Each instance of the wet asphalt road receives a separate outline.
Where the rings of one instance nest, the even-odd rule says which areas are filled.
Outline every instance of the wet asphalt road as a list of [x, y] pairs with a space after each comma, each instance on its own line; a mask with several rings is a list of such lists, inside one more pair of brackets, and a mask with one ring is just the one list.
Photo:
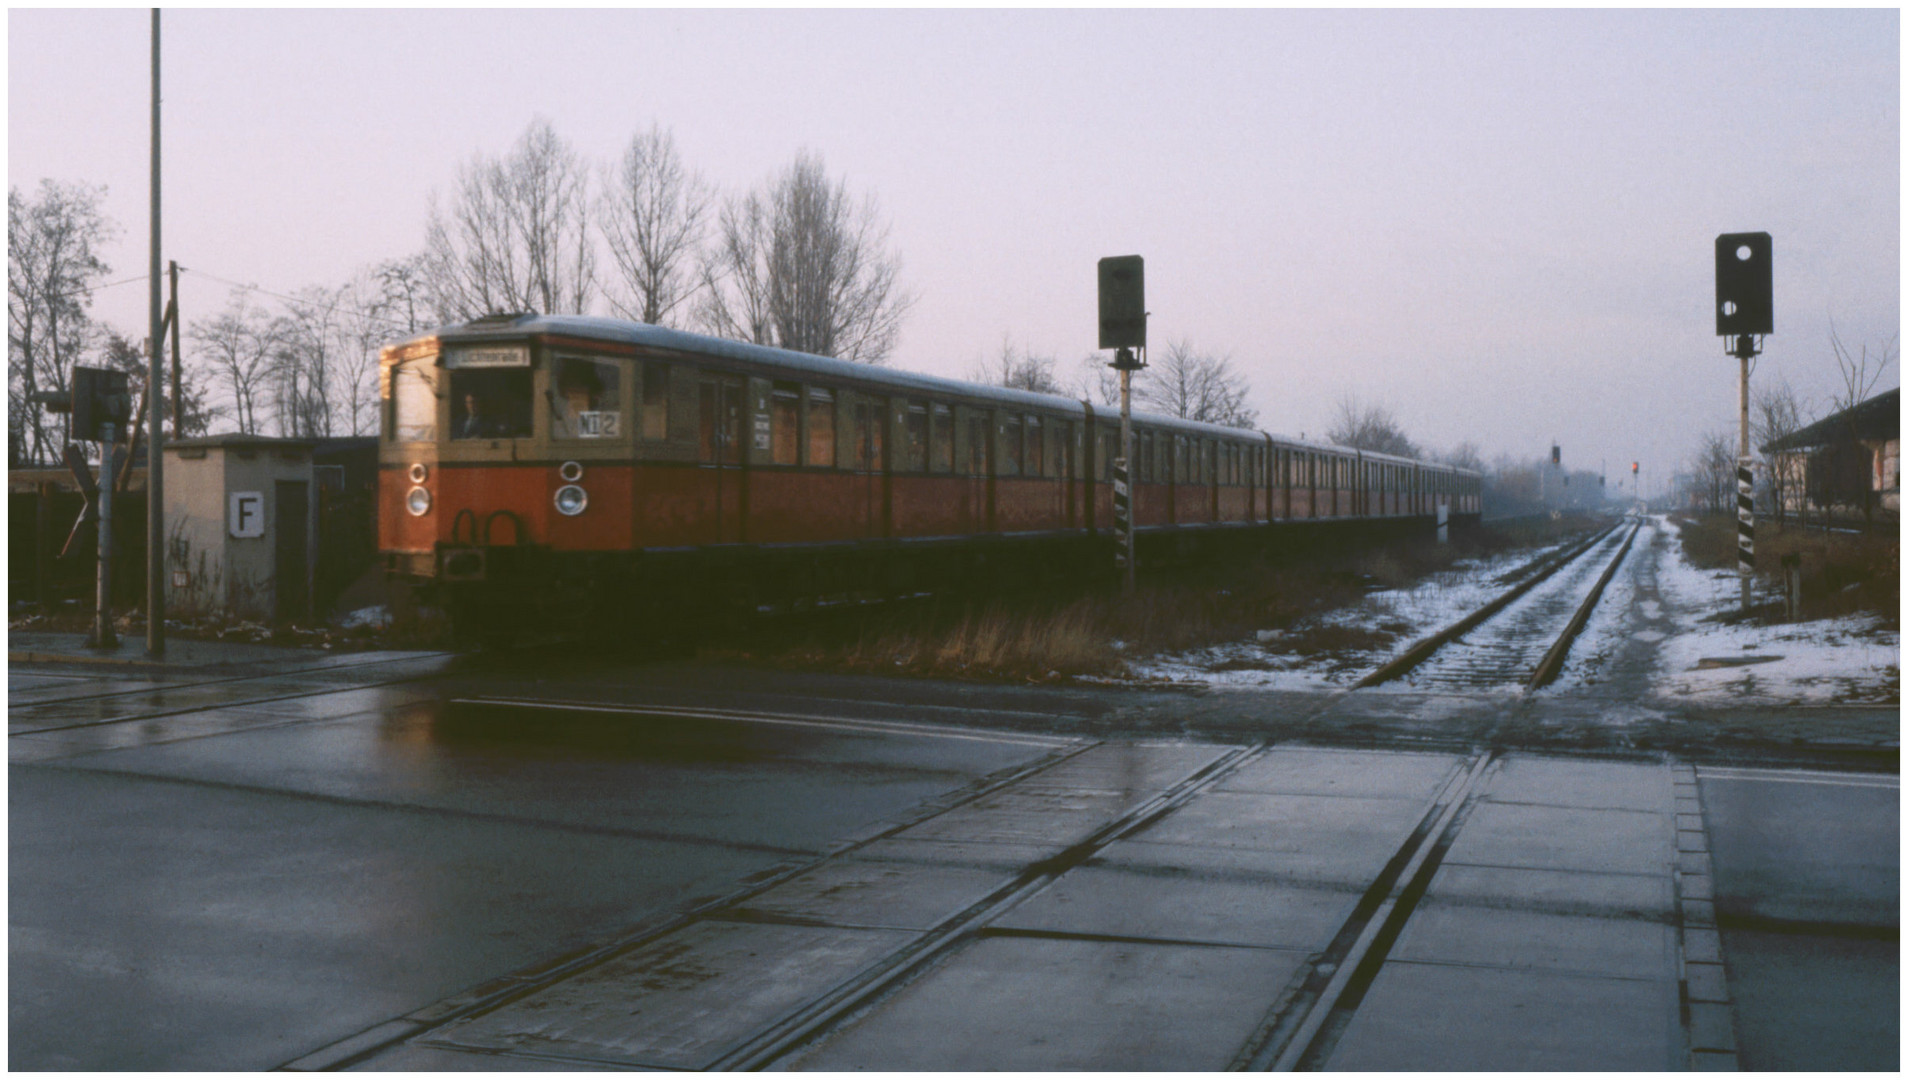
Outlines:
[[[1170, 695], [1040, 691], [729, 672], [445, 669], [442, 660], [395, 656], [195, 686], [10, 670], [10, 1068], [370, 1068], [705, 1067], [756, 1060], [780, 1067], [1222, 1068], [1293, 1034], [1278, 1024], [1319, 995], [1305, 1065], [1330, 1068], [1674, 1068], [1723, 1058], [1733, 1037], [1748, 1067], [1889, 1067], [1896, 1051], [1898, 793], [1891, 779], [1802, 784], [1728, 769], [1701, 773], [1702, 852], [1684, 843], [1698, 774], [1657, 763], [1258, 747], [1246, 741], [1107, 740], [1128, 712], [1173, 703]], [[860, 1007], [780, 1049], [762, 1033], [848, 974], [906, 957], [977, 903], [981, 919]], [[1686, 898], [1712, 887], [1729, 991], [1692, 1021], [1686, 1000], [1703, 930]], [[1702, 1026], [1733, 1011], [1737, 1036]]]
[[[543, 716], [534, 731], [495, 710], [446, 708], [431, 690], [404, 684], [317, 698], [205, 709], [155, 720], [99, 725], [115, 698], [30, 711], [19, 699], [47, 685], [12, 672], [14, 731], [70, 721], [98, 726], [14, 737], [9, 794], [9, 1066], [18, 1069], [265, 1069], [513, 970], [677, 909], [788, 859], [811, 858], [847, 832], [1049, 751], [1049, 743], [1015, 737], [987, 740], [813, 727], [764, 727], [665, 719], [609, 726], [596, 717]], [[225, 684], [224, 694], [239, 703], [288, 689], [274, 679], [269, 686]], [[134, 696], [132, 712], [164, 704], [160, 693]]]
[[1900, 1070], [1899, 882], [1900, 806], [1898, 777], [1738, 768], [1699, 769], [1715, 866], [1716, 912], [1734, 995], [1742, 1067], [1756, 1070]]

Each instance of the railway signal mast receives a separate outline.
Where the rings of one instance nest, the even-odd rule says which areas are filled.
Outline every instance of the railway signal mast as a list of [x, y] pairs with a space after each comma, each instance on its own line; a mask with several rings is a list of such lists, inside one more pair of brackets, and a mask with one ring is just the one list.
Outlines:
[[1754, 562], [1753, 464], [1750, 452], [1748, 384], [1751, 360], [1760, 353], [1760, 337], [1773, 332], [1772, 275], [1771, 267], [1772, 237], [1766, 232], [1720, 234], [1715, 240], [1716, 293], [1716, 335], [1732, 340], [1727, 353], [1739, 359], [1739, 455], [1737, 463], [1738, 500], [1737, 505], [1739, 563], [1742, 611], [1747, 614], [1751, 605], [1751, 578]]
[[1103, 257], [1098, 264], [1099, 349], [1116, 349], [1115, 358], [1109, 365], [1119, 372], [1121, 397], [1120, 456], [1114, 461], [1114, 515], [1119, 547], [1118, 557], [1125, 592], [1131, 594], [1135, 589], [1136, 565], [1131, 497], [1130, 464], [1132, 460], [1131, 381], [1134, 372], [1145, 368], [1146, 322], [1142, 256]]

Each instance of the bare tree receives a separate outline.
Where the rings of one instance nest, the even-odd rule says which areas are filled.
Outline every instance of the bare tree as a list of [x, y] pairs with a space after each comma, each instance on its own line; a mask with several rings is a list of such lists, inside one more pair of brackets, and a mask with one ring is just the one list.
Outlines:
[[[1803, 427], [1804, 407], [1791, 386], [1784, 381], [1762, 384], [1753, 396], [1751, 423], [1753, 445], [1766, 446], [1795, 433]], [[1805, 457], [1792, 452], [1768, 451], [1763, 453], [1764, 466], [1759, 475], [1778, 523], [1785, 522], [1790, 503], [1797, 502], [1805, 487]]]
[[[157, 407], [165, 419], [172, 415], [173, 388], [168, 378], [162, 385], [157, 403], [147, 401], [146, 388], [150, 367], [143, 345], [115, 331], [107, 330], [100, 352], [100, 358], [104, 366], [126, 372], [129, 392], [135, 403], [146, 401], [148, 408]], [[211, 402], [211, 388], [201, 365], [185, 361], [182, 356], [179, 395], [183, 404], [180, 414], [180, 424], [173, 437], [191, 437], [206, 434], [213, 422], [224, 410]], [[169, 420], [166, 428], [172, 430]]]
[[373, 281], [376, 286], [375, 299], [367, 306], [380, 319], [389, 324], [388, 330], [394, 334], [414, 334], [426, 328], [426, 310], [429, 303], [428, 254], [418, 254], [398, 259], [387, 260], [371, 268], [362, 295]]
[[1354, 393], [1341, 398], [1327, 436], [1333, 443], [1358, 449], [1406, 457], [1420, 457], [1422, 452], [1406, 435], [1393, 414], [1382, 405], [1364, 402]]
[[1898, 335], [1892, 336], [1871, 355], [1868, 345], [1864, 344], [1852, 351], [1842, 342], [1831, 319], [1831, 346], [1843, 378], [1843, 391], [1835, 396], [1832, 403], [1834, 411], [1841, 411], [1852, 407], [1869, 397], [1887, 369], [1898, 359]]
[[701, 260], [702, 300], [697, 309], [697, 321], [713, 334], [763, 345], [776, 345], [770, 299], [768, 253], [771, 245], [769, 215], [761, 195], [751, 193], [726, 199], [719, 212], [717, 241]]
[[331, 437], [340, 419], [336, 412], [338, 360], [341, 350], [342, 308], [347, 289], [313, 286], [300, 290], [270, 327], [271, 355], [269, 374], [277, 425], [282, 435], [305, 438]]
[[1729, 432], [1717, 431], [1701, 435], [1696, 453], [1691, 462], [1691, 469], [1697, 488], [1696, 494], [1704, 509], [1711, 513], [1726, 513], [1734, 506], [1737, 436]]
[[1230, 358], [1196, 351], [1187, 340], [1170, 342], [1162, 355], [1134, 378], [1135, 400], [1158, 412], [1190, 420], [1250, 430], [1256, 422], [1257, 413], [1244, 404], [1250, 388], [1246, 377], [1232, 366]]
[[1479, 448], [1475, 442], [1465, 441], [1451, 450], [1437, 456], [1437, 459], [1456, 468], [1472, 470], [1482, 473], [1487, 469]]
[[9, 188], [8, 257], [9, 348], [8, 365], [8, 410], [9, 460], [42, 464], [56, 459], [64, 433], [53, 429], [42, 408], [30, 402], [35, 391], [69, 391], [71, 369], [98, 334], [89, 314], [92, 288], [111, 270], [97, 253], [117, 230], [99, 211], [104, 188], [42, 180], [37, 198], [29, 200], [14, 187]]
[[573, 148], [556, 133], [549, 121], [540, 117], [533, 121], [507, 157], [489, 160], [480, 153], [459, 171], [456, 198], [448, 213], [441, 214], [434, 194], [427, 226], [424, 272], [439, 319], [458, 321], [502, 311], [584, 314], [595, 291], [594, 249], [588, 227], [587, 172]]
[[1060, 394], [1065, 392], [1055, 373], [1057, 359], [1050, 355], [1038, 355], [1024, 348], [1016, 348], [1008, 338], [1004, 338], [998, 356], [991, 360], [984, 358], [979, 362], [971, 377], [975, 382], [1042, 393]]
[[269, 389], [277, 347], [273, 320], [262, 310], [250, 304], [244, 291], [235, 290], [224, 312], [211, 320], [192, 324], [187, 334], [204, 364], [208, 366], [232, 394], [234, 422], [241, 434], [258, 434], [261, 430], [257, 407]]
[[615, 170], [606, 170], [603, 196], [599, 204], [600, 226], [627, 295], [606, 291], [610, 304], [624, 316], [663, 326], [674, 311], [687, 302], [702, 285], [693, 261], [701, 245], [713, 204], [713, 191], [700, 175], [684, 169], [671, 134], [654, 124], [648, 131], [633, 136]]
[[1111, 367], [1103, 354], [1091, 353], [1079, 359], [1072, 386], [1072, 393], [1081, 398], [1105, 407], [1117, 408], [1120, 404], [1120, 388], [1118, 372]]
[[883, 362], [894, 348], [902, 318], [913, 300], [899, 285], [900, 258], [887, 250], [887, 231], [872, 197], [852, 201], [844, 180], [830, 185], [820, 158], [804, 152], [760, 190], [729, 199], [721, 210], [717, 246], [704, 264], [703, 280], [709, 291], [699, 313], [702, 324], [715, 333], [809, 353], [868, 363]]

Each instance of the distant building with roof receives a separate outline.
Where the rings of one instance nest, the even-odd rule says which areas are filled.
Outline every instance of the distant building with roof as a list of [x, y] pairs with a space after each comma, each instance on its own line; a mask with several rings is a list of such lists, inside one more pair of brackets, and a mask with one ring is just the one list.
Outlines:
[[1779, 475], [1784, 510], [1795, 512], [1830, 512], [1839, 507], [1858, 511], [1871, 520], [1878, 511], [1899, 516], [1899, 458], [1900, 388], [1876, 396], [1828, 416], [1793, 433], [1760, 446]]

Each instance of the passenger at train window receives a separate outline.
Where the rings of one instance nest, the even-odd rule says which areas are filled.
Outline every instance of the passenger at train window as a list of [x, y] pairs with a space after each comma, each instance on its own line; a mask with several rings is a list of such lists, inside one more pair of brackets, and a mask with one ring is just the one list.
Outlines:
[[620, 367], [616, 361], [596, 361], [574, 357], [557, 357], [554, 364], [555, 389], [550, 396], [552, 437], [560, 439], [598, 439], [619, 438], [623, 433], [621, 423]]
[[798, 465], [799, 459], [800, 434], [799, 427], [800, 388], [798, 384], [777, 382], [772, 387], [771, 406], [772, 463], [776, 465]]
[[809, 429], [807, 465], [819, 467], [834, 467], [836, 460], [836, 416], [835, 397], [831, 391], [820, 388], [810, 388], [808, 398], [808, 411]]
[[669, 364], [650, 361], [642, 364], [642, 437], [646, 440], [663, 440], [668, 434]]

